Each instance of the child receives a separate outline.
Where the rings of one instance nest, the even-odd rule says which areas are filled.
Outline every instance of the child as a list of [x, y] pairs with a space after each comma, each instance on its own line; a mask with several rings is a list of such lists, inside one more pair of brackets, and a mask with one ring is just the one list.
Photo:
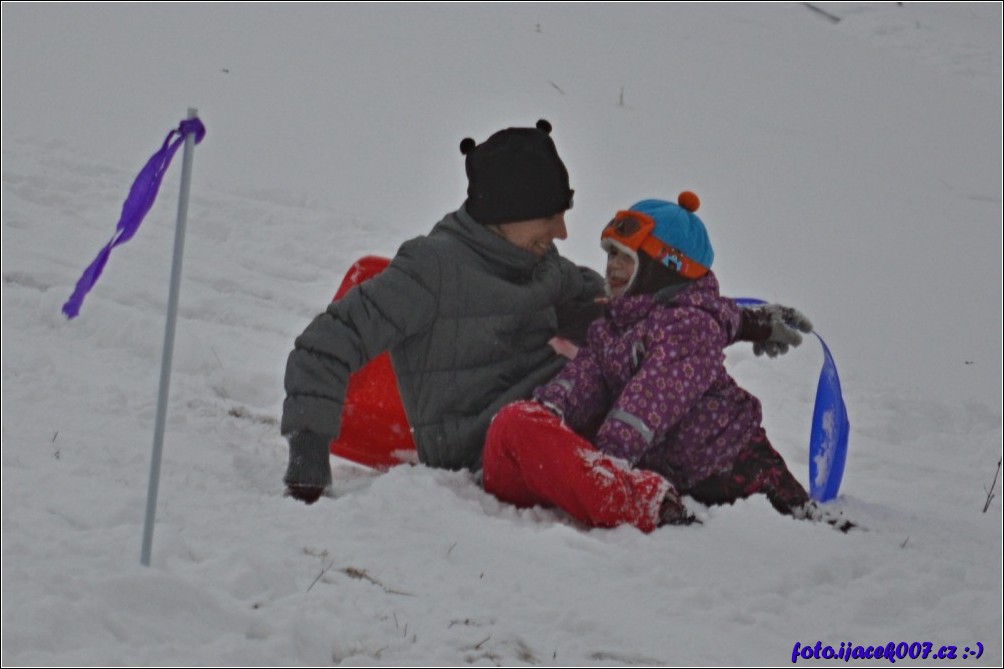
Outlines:
[[601, 244], [608, 254], [606, 281], [609, 302], [604, 316], [590, 327], [587, 344], [553, 381], [536, 389], [532, 400], [506, 405], [495, 418], [487, 436], [483, 460], [484, 489], [517, 506], [554, 505], [585, 524], [604, 528], [628, 523], [647, 533], [664, 524], [685, 524], [695, 521], [680, 499], [684, 493], [705, 504], [723, 504], [763, 492], [778, 512], [806, 518], [814, 507], [804, 489], [769, 442], [761, 425], [761, 402], [738, 385], [725, 369], [723, 347], [734, 340], [740, 324], [740, 310], [734, 302], [720, 296], [718, 282], [710, 270], [714, 255], [705, 227], [696, 214], [700, 201], [692, 192], [683, 192], [677, 204], [650, 198], [618, 213], [602, 232]]

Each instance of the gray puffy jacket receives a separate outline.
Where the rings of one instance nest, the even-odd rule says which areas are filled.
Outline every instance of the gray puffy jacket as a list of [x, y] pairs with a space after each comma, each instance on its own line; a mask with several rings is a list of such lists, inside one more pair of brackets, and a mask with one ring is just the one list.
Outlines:
[[595, 271], [578, 267], [554, 251], [542, 259], [515, 246], [473, 220], [463, 209], [446, 216], [428, 235], [405, 242], [386, 271], [355, 288], [313, 320], [296, 342], [288, 359], [285, 380], [286, 393], [281, 428], [283, 435], [305, 430], [334, 437], [340, 432], [341, 414], [349, 374], [389, 349], [420, 460], [427, 465], [452, 469], [480, 469], [484, 435], [493, 416], [506, 403], [530, 396], [535, 387], [550, 380], [565, 364], [547, 343], [557, 334], [581, 343], [587, 326], [601, 311], [594, 303], [603, 290], [603, 280]]

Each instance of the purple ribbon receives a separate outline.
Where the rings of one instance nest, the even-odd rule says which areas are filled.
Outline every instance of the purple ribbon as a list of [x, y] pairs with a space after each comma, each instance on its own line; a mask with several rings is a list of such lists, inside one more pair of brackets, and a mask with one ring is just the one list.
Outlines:
[[101, 274], [113, 248], [130, 240], [135, 234], [156, 199], [163, 177], [177, 150], [183, 143], [188, 135], [194, 133], [196, 145], [205, 137], [205, 127], [197, 117], [181, 121], [179, 127], [168, 134], [160, 150], [152, 156], [136, 178], [123, 205], [120, 219], [112, 238], [83, 273], [76, 285], [74, 292], [63, 306], [62, 311], [69, 320], [78, 315], [85, 297], [94, 286]]

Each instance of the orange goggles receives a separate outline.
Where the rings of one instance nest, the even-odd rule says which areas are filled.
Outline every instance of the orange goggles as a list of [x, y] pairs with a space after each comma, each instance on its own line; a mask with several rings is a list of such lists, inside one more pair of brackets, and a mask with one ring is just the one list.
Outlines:
[[601, 240], [611, 238], [634, 252], [642, 251], [656, 261], [675, 270], [677, 274], [689, 279], [696, 279], [705, 275], [709, 269], [689, 258], [680, 251], [652, 236], [655, 226], [655, 221], [649, 215], [639, 212], [628, 210], [618, 212], [601, 233]]

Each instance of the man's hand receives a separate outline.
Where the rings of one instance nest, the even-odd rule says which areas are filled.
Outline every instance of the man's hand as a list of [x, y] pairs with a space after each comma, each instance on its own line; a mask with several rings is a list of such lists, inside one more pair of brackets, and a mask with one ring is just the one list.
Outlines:
[[287, 486], [285, 494], [309, 505], [318, 500], [332, 481], [329, 457], [330, 437], [307, 431], [301, 431], [289, 436], [289, 464], [283, 480]]
[[557, 336], [550, 339], [548, 343], [557, 354], [569, 360], [574, 360], [578, 352], [579, 348], [576, 344], [566, 339]]

